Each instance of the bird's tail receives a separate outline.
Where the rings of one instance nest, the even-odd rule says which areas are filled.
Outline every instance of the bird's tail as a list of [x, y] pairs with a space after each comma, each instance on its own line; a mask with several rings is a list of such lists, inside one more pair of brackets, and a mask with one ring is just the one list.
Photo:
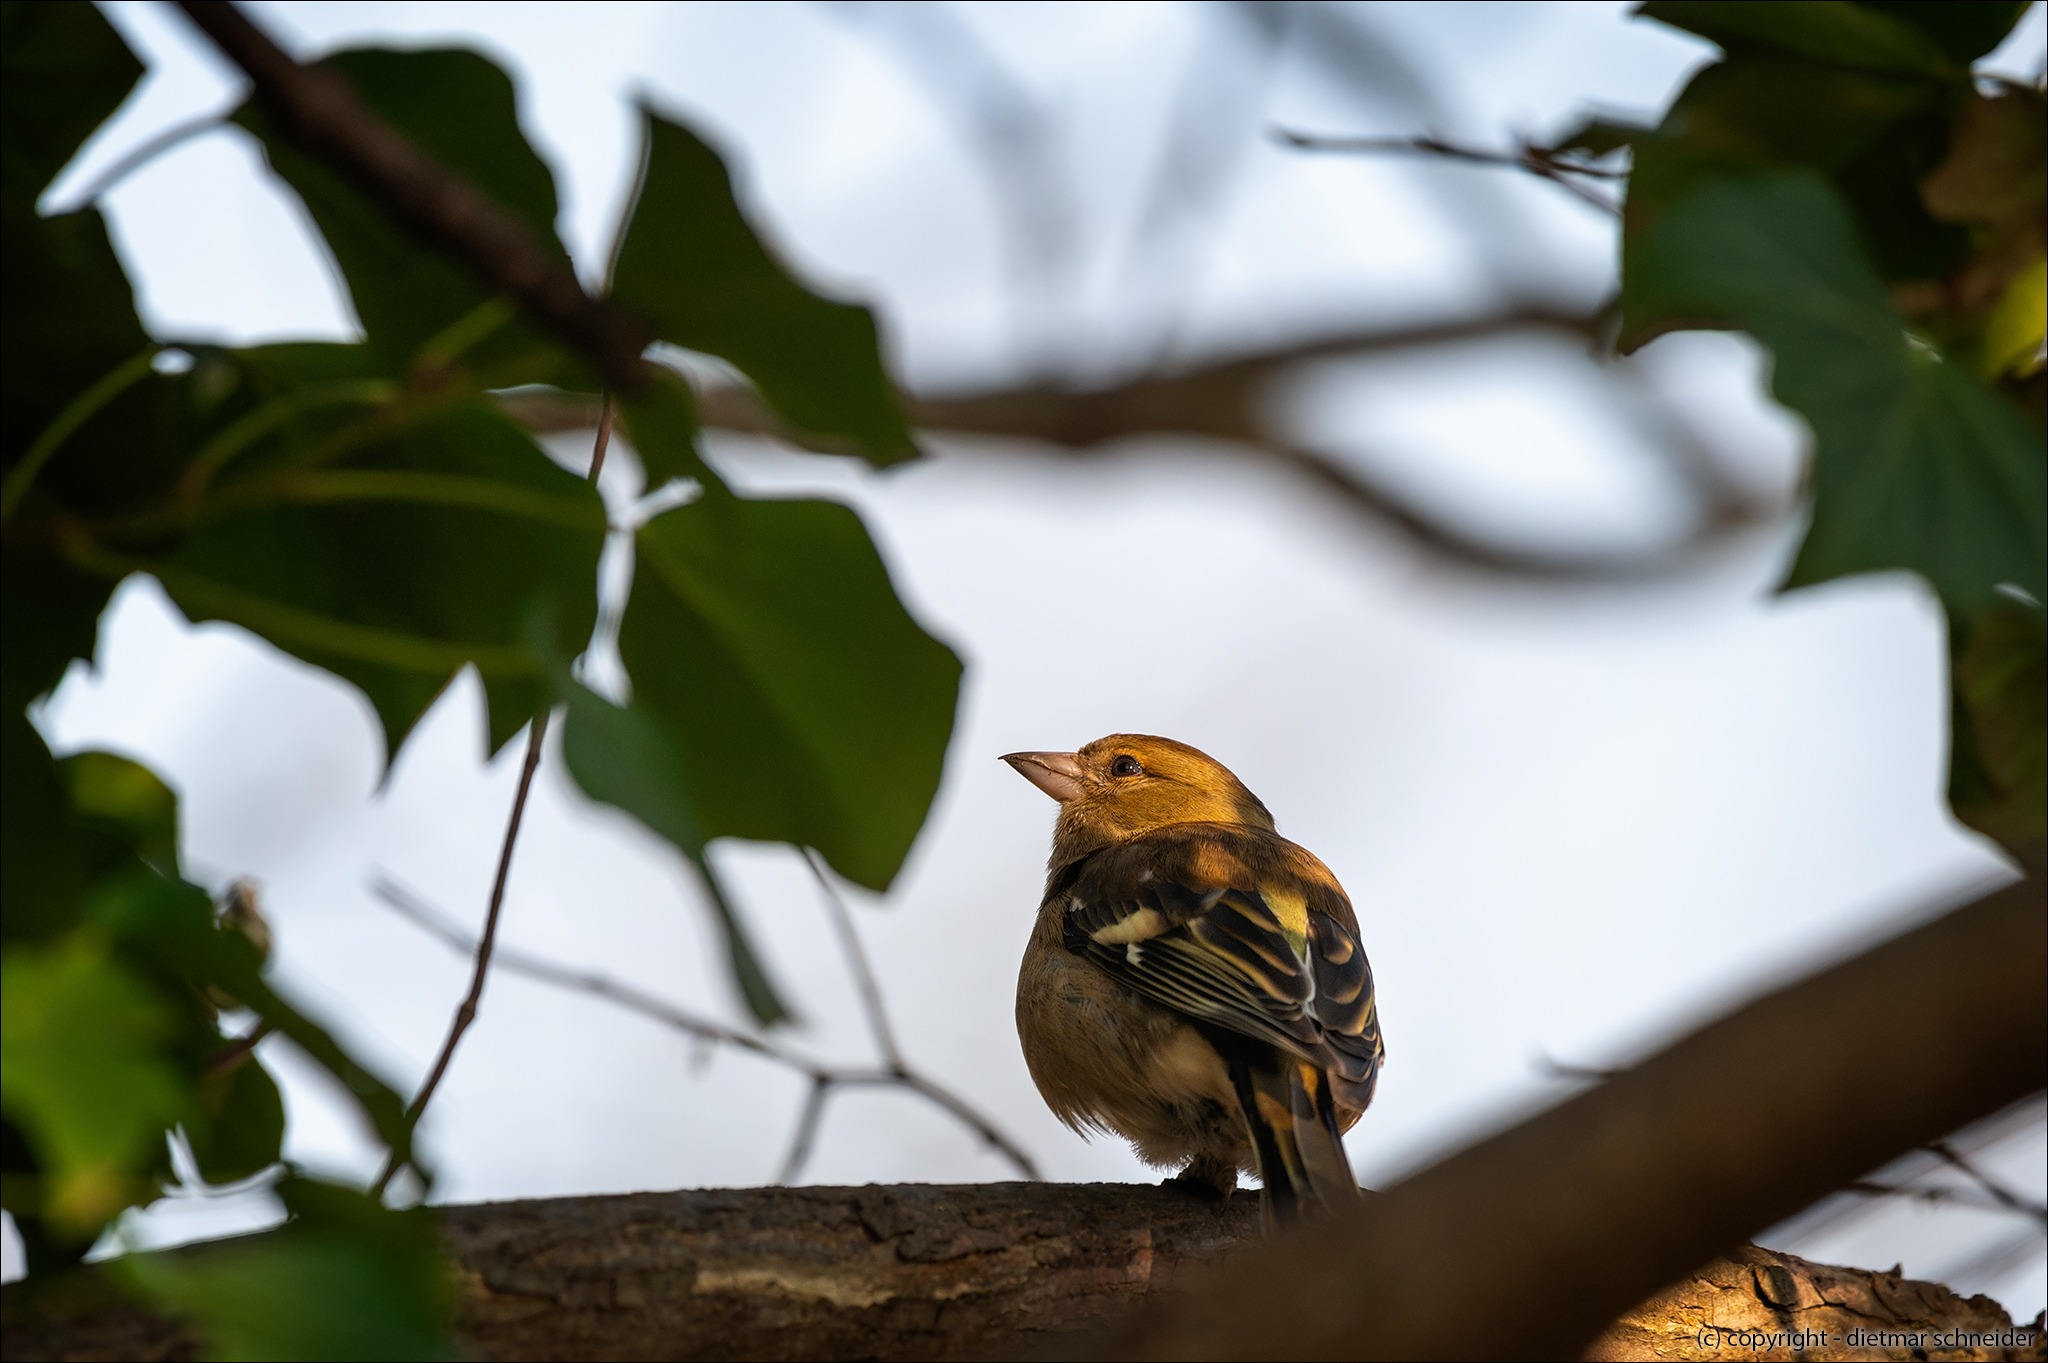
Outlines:
[[1327, 1074], [1319, 1067], [1284, 1055], [1260, 1063], [1245, 1058], [1232, 1061], [1231, 1072], [1247, 1121], [1263, 1187], [1261, 1202], [1262, 1221], [1269, 1232], [1320, 1213], [1334, 1213], [1356, 1204], [1361, 1194], [1341, 1143], [1334, 1097]]

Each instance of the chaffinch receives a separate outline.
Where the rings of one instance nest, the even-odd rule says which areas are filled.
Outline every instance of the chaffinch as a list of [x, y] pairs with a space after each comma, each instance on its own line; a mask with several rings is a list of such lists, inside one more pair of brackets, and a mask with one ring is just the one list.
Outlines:
[[1359, 1197], [1340, 1139], [1371, 1101], [1384, 1056], [1371, 975], [1350, 903], [1334, 876], [1313, 854], [1280, 836], [1267, 809], [1227, 768], [1193, 747], [1160, 737], [1117, 733], [1072, 752], [1018, 752], [1002, 758], [1059, 803], [1046, 889], [1018, 980], [1017, 1019], [1025, 1058], [1039, 1090], [1057, 1116], [1078, 1132], [1109, 1130], [1126, 1137], [1148, 1164], [1180, 1168], [1172, 1183], [1221, 1197], [1235, 1189], [1240, 1170], [1258, 1174], [1268, 1228], [1314, 1209], [1336, 1210]]

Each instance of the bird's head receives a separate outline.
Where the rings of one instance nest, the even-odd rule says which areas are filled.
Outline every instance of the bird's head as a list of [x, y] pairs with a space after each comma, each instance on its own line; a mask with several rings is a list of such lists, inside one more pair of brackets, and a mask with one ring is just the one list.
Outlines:
[[1017, 752], [1001, 758], [1060, 804], [1052, 859], [1055, 866], [1067, 864], [1095, 850], [1175, 824], [1209, 822], [1273, 831], [1275, 823], [1265, 806], [1224, 765], [1189, 745], [1149, 735], [1113, 734], [1090, 743], [1075, 752]]

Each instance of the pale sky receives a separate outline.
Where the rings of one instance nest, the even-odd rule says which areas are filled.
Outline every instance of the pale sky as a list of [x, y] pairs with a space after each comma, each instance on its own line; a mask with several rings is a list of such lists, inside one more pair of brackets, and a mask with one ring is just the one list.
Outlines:
[[[911, 609], [969, 668], [943, 789], [908, 866], [887, 897], [857, 896], [857, 917], [911, 1060], [991, 1113], [1058, 1180], [1155, 1179], [1114, 1138], [1085, 1143], [1050, 1118], [1023, 1069], [1010, 1012], [1016, 965], [1037, 899], [1053, 807], [995, 757], [1135, 729], [1189, 740], [1229, 764], [1348, 886], [1377, 977], [1391, 1060], [1376, 1103], [1347, 1142], [1361, 1178], [1375, 1185], [1570, 1091], [1543, 1063], [1619, 1064], [1712, 1014], [2009, 874], [1941, 805], [1945, 677], [1940, 612], [1919, 582], [1896, 574], [1773, 596], [1797, 524], [1760, 530], [1676, 579], [1596, 589], [1495, 582], [1446, 568], [1228, 451], [1155, 442], [1108, 459], [1054, 462], [1020, 445], [935, 442], [935, 458], [890, 473], [723, 439], [712, 451], [741, 486], [824, 492], [861, 509]], [[255, 13], [301, 56], [362, 42], [475, 44], [514, 70], [527, 131], [558, 174], [564, 236], [584, 269], [603, 257], [631, 158], [635, 94], [685, 118], [727, 151], [763, 231], [812, 281], [877, 306], [893, 363], [913, 386], [994, 382], [1047, 362], [1078, 378], [1337, 329], [1484, 308], [1510, 287], [1591, 307], [1613, 282], [1613, 222], [1546, 184], [1457, 166], [1305, 156], [1272, 145], [1262, 130], [1444, 134], [1495, 146], [1560, 130], [1585, 108], [1653, 114], [1712, 49], [1605, 4], [1365, 4], [1355, 15], [1430, 84], [1419, 100], [1380, 67], [1369, 98], [1300, 45], [1270, 57], [1220, 5], [963, 5], [952, 11], [1021, 90], [1048, 109], [1049, 218], [1065, 262], [1020, 292], [997, 194], [957, 111], [993, 78], [918, 74], [933, 35], [915, 8], [793, 5], [416, 4], [256, 4]], [[459, 679], [380, 781], [379, 731], [359, 696], [230, 627], [189, 628], [151, 582], [132, 581], [106, 619], [97, 672], [75, 669], [40, 718], [61, 751], [102, 745], [146, 760], [181, 793], [190, 873], [212, 886], [253, 875], [277, 929], [277, 975], [402, 1091], [417, 1085], [466, 982], [467, 963], [379, 905], [368, 882], [389, 873], [472, 927], [480, 921], [519, 753], [484, 763], [478, 690]], [[799, 1076], [690, 1043], [597, 1001], [498, 976], [422, 1131], [444, 1202], [768, 1182], [805, 1088]], [[1655, 545], [1682, 528], [1683, 504], [1578, 351], [1521, 340], [1308, 373], [1273, 397], [1290, 428], [1478, 528], [1539, 544]], [[106, 201], [149, 326], [161, 337], [349, 337], [350, 312], [298, 212], [238, 133], [199, 137], [124, 181]], [[518, 854], [502, 935], [507, 946], [608, 973], [696, 1010], [739, 1017], [685, 875], [665, 844], [575, 794], [550, 751]], [[716, 852], [803, 1023], [792, 1043], [848, 1061], [872, 1054], [809, 873], [787, 848], [724, 845]], [[1803, 430], [1761, 397], [1759, 357], [1735, 338], [1661, 340], [1640, 362], [1742, 476], [1791, 503]], [[1011, 1176], [968, 1132], [909, 1096], [870, 1090], [834, 1099], [807, 1181], [972, 1181]], [[108, 5], [152, 75], [47, 198], [57, 208], [154, 132], [237, 98], [220, 65], [165, 7]], [[1900, 1206], [1822, 1231], [1792, 1227], [1770, 1242], [1813, 1256], [1941, 1277], [2013, 1227], [1989, 1214]], [[322, 1078], [272, 1040], [291, 1111], [289, 1154], [316, 1169], [367, 1179], [376, 1154]], [[1194, 62], [1221, 175], [1192, 215], [1152, 213], [1152, 173]], [[275, 1207], [261, 1190], [161, 1203], [126, 1232], [152, 1244], [262, 1224]], [[2045, 1151], [2040, 1120], [2012, 1122], [1985, 1162], [2040, 1198]], [[2030, 1319], [2048, 1293], [2039, 1253], [1970, 1283]], [[1999, 59], [2029, 71], [2042, 42], [2040, 7]], [[606, 493], [629, 499], [638, 471], [621, 460]]]

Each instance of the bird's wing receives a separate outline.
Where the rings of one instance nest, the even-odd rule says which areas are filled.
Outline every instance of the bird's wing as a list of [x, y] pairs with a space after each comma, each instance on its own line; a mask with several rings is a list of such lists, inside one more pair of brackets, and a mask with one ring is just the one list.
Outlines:
[[1192, 1018], [1276, 1045], [1332, 1072], [1348, 1091], [1347, 1103], [1360, 1108], [1368, 1100], [1383, 1054], [1370, 969], [1345, 907], [1340, 916], [1317, 901], [1342, 892], [1294, 874], [1261, 849], [1223, 831], [1192, 835], [1184, 827], [1172, 836], [1139, 840], [1089, 857], [1062, 888], [1064, 945], [1136, 992]]

